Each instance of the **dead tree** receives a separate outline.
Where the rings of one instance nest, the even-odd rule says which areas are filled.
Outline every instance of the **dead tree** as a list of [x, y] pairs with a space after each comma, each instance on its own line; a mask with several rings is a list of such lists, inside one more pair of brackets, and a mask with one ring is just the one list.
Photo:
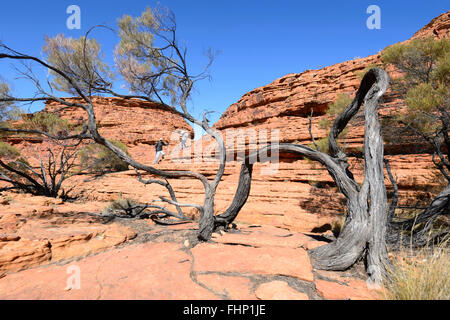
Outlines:
[[[448, 215], [450, 211], [450, 140], [449, 135], [450, 115], [444, 106], [439, 108], [435, 114], [426, 114], [435, 121], [440, 124], [436, 130], [432, 134], [427, 134], [415, 128], [413, 124], [402, 122], [405, 127], [428, 144], [433, 151], [432, 162], [446, 180], [447, 184], [444, 188], [431, 202], [427, 207], [414, 218], [399, 221], [394, 219], [394, 212], [397, 205], [396, 200], [391, 204], [389, 219], [389, 229], [388, 242], [395, 246], [404, 245], [420, 247], [435, 239], [439, 239], [448, 234], [448, 230], [432, 235], [430, 232], [434, 222], [440, 215]], [[390, 172], [389, 166], [387, 166], [390, 180], [394, 188], [394, 199], [398, 198], [398, 187]], [[407, 231], [406, 235], [403, 231]]]
[[[350, 267], [361, 258], [365, 258], [370, 279], [377, 284], [381, 282], [388, 262], [386, 245], [387, 207], [387, 199], [384, 181], [383, 164], [383, 143], [378, 116], [378, 101], [387, 89], [389, 82], [389, 77], [385, 71], [381, 69], [373, 68], [365, 75], [354, 99], [344, 112], [337, 117], [330, 131], [329, 140], [329, 155], [302, 145], [282, 143], [276, 146], [268, 146], [247, 157], [241, 168], [239, 183], [233, 202], [227, 210], [214, 218], [215, 226], [226, 226], [232, 223], [245, 203], [250, 192], [253, 164], [247, 160], [268, 152], [293, 153], [320, 163], [326, 168], [347, 201], [347, 211], [345, 223], [339, 236], [335, 242], [317, 248], [310, 251], [315, 268], [330, 270], [344, 270]], [[360, 186], [355, 180], [350, 170], [346, 155], [339, 147], [336, 139], [364, 103], [365, 121], [364, 156], [364, 182]]]
[[0, 181], [5, 182], [11, 186], [0, 189], [0, 191], [11, 190], [18, 190], [35, 195], [41, 195], [49, 197], [59, 197], [63, 199], [67, 199], [68, 195], [72, 188], [66, 190], [62, 188], [62, 184], [71, 175], [70, 171], [74, 166], [78, 151], [76, 148], [79, 143], [75, 145], [65, 145], [59, 146], [59, 151], [55, 151], [49, 148], [46, 153], [46, 158], [39, 157], [39, 168], [34, 168], [25, 161], [21, 159], [9, 162], [5, 159], [0, 159]]
[[[172, 212], [165, 208], [152, 204], [147, 207], [155, 209], [151, 214], [161, 213], [178, 218], [185, 218], [180, 212], [179, 207], [194, 207], [200, 211], [199, 230], [198, 236], [201, 241], [210, 239], [214, 226], [214, 200], [216, 191], [224, 172], [226, 155], [224, 142], [221, 134], [210, 127], [205, 113], [201, 121], [191, 115], [187, 109], [187, 102], [191, 94], [195, 82], [208, 77], [206, 72], [213, 59], [213, 54], [208, 55], [210, 59], [203, 73], [192, 75], [188, 72], [186, 57], [187, 50], [178, 44], [176, 37], [176, 25], [174, 16], [171, 12], [161, 15], [156, 11], [152, 17], [146, 16], [145, 22], [152, 21], [151, 25], [145, 26], [152, 35], [162, 41], [162, 45], [158, 47], [150, 43], [142, 43], [139, 38], [136, 44], [143, 53], [143, 57], [147, 59], [158, 68], [156, 72], [152, 70], [145, 74], [140, 74], [128, 69], [126, 75], [131, 77], [131, 90], [137, 94], [122, 95], [112, 90], [112, 84], [102, 71], [104, 66], [97, 60], [97, 56], [90, 55], [94, 50], [90, 50], [87, 37], [94, 28], [90, 29], [81, 41], [84, 41], [82, 51], [67, 54], [71, 48], [63, 47], [67, 42], [52, 42], [47, 49], [56, 53], [52, 58], [52, 63], [39, 58], [18, 52], [4, 45], [0, 45], [0, 59], [6, 59], [31, 62], [48, 69], [53, 76], [57, 78], [59, 86], [81, 98], [81, 102], [73, 102], [60, 98], [53, 94], [54, 90], [54, 85], [47, 81], [50, 90], [44, 90], [38, 79], [34, 75], [30, 66], [26, 66], [26, 71], [22, 74], [34, 83], [37, 90], [36, 96], [29, 98], [23, 98], [15, 97], [9, 94], [0, 96], [0, 102], [18, 102], [55, 101], [62, 105], [61, 109], [68, 108], [81, 108], [87, 116], [84, 132], [75, 136], [84, 139], [90, 139], [110, 150], [126, 163], [134, 168], [163, 179], [190, 178], [201, 180], [205, 194], [203, 205], [178, 203], [173, 196], [169, 199], [163, 197], [159, 200], [176, 206], [178, 213]], [[215, 176], [211, 182], [203, 175], [195, 172], [187, 171], [163, 171], [136, 161], [119, 148], [107, 140], [99, 133], [92, 98], [93, 94], [106, 94], [127, 99], [139, 99], [153, 102], [157, 101], [165, 108], [182, 117], [188, 121], [201, 127], [217, 142], [219, 151], [218, 155], [219, 165]], [[168, 94], [177, 95], [171, 106], [166, 103], [161, 97]], [[164, 185], [170, 190], [170, 184], [165, 180]], [[46, 132], [33, 132], [39, 134], [50, 135]], [[0, 128], [0, 131], [8, 131], [8, 128]], [[153, 15], [150, 10], [143, 13]], [[71, 60], [71, 56], [77, 55], [75, 59]]]

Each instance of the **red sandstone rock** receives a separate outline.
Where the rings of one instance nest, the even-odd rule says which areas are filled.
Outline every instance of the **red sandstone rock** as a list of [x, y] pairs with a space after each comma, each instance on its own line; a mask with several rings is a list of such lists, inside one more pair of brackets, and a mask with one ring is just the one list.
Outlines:
[[[325, 231], [331, 229], [331, 222], [338, 216], [344, 214], [344, 197], [334, 188], [329, 186], [321, 187], [315, 187], [316, 183], [331, 184], [332, 180], [328, 173], [320, 166], [313, 165], [304, 160], [300, 160], [293, 163], [280, 163], [278, 172], [272, 176], [265, 176], [260, 173], [261, 164], [255, 165], [250, 196], [237, 219], [238, 223], [271, 225], [295, 231], [308, 232], [320, 230]], [[91, 201], [110, 201], [118, 198], [121, 193], [123, 198], [130, 198], [140, 202], [147, 203], [161, 196], [170, 196], [165, 188], [155, 184], [145, 186], [137, 182], [135, 171], [128, 171], [108, 175], [101, 178], [85, 182], [86, 177], [72, 177], [66, 184], [74, 186], [73, 194], [83, 199]], [[399, 200], [400, 205], [414, 203], [419, 198], [426, 199], [431, 197], [433, 193], [426, 191], [426, 187], [438, 189], [438, 184], [432, 173], [433, 164], [430, 155], [401, 156], [388, 156], [393, 172], [397, 176], [400, 187]], [[230, 204], [237, 186], [239, 163], [233, 162], [227, 164], [225, 175], [218, 188], [215, 200], [217, 214], [223, 212]], [[202, 204], [204, 200], [203, 187], [199, 180], [187, 179], [172, 179], [170, 181], [180, 202]], [[215, 166], [206, 164], [176, 164], [168, 162], [161, 165], [161, 169], [174, 170], [191, 170], [210, 175], [214, 173]], [[362, 173], [358, 166], [354, 165], [354, 171], [359, 181]], [[414, 162], [415, 169], [411, 170], [411, 161]], [[387, 182], [388, 191], [391, 185]], [[143, 178], [150, 178], [148, 174]]]
[[17, 271], [21, 270], [46, 263], [50, 261], [52, 256], [51, 253], [50, 244], [48, 240], [22, 240], [18, 241], [0, 241], [0, 273], [7, 271]]
[[285, 281], [271, 281], [273, 282], [263, 283], [256, 289], [255, 293], [258, 299], [265, 300], [309, 300], [309, 296], [304, 293], [299, 292], [294, 289], [288, 285]]
[[[215, 295], [192, 281], [190, 277], [190, 268], [189, 255], [179, 250], [179, 245], [168, 243], [146, 244], [129, 246], [125, 248], [107, 252], [65, 265], [44, 267], [28, 270], [18, 273], [8, 275], [0, 280], [0, 299], [155, 299], [169, 300], [174, 299], [216, 299]], [[67, 285], [70, 274], [67, 268], [70, 266], [77, 266], [80, 271], [80, 289], [67, 290]]]
[[298, 248], [304, 245], [309, 241], [311, 241], [311, 238], [299, 233], [294, 234], [286, 232], [286, 235], [273, 235], [265, 233], [261, 231], [252, 232], [248, 232], [244, 233], [226, 233], [220, 236], [216, 236], [212, 239], [217, 243], [230, 244], [246, 245], [254, 247], [283, 247]]
[[283, 275], [295, 277], [301, 280], [308, 281], [313, 281], [312, 267], [307, 254], [305, 250], [288, 248], [272, 247], [258, 248], [242, 246], [218, 245], [216, 244], [204, 243], [198, 245], [192, 249], [195, 259], [194, 269], [198, 272], [204, 272], [208, 271], [217, 272], [230, 272], [251, 273], [271, 275]]
[[[338, 95], [344, 93], [354, 96], [359, 86], [360, 80], [357, 74], [369, 65], [381, 64], [380, 53], [364, 58], [358, 58], [316, 70], [307, 70], [301, 73], [292, 73], [284, 76], [267, 85], [255, 89], [243, 95], [240, 100], [229, 107], [214, 126], [217, 130], [225, 130], [231, 128], [251, 129], [257, 132], [261, 130], [280, 129], [280, 142], [312, 143], [308, 129], [309, 122], [308, 117], [313, 109], [314, 115], [312, 122], [312, 133], [317, 139], [326, 136], [327, 132], [319, 128], [318, 124], [329, 105], [334, 102]], [[447, 12], [434, 19], [426, 26], [417, 32], [412, 38], [431, 36], [437, 38], [442, 38], [450, 36], [450, 14]], [[390, 91], [384, 97], [385, 102], [380, 111], [382, 117], [397, 112], [405, 102], [397, 97], [397, 93]], [[353, 124], [345, 140], [349, 148], [361, 146], [364, 133], [362, 123]], [[399, 74], [393, 70], [387, 70], [395, 77]], [[235, 150], [240, 148], [235, 145]], [[402, 146], [406, 150], [407, 146]]]
[[16, 241], [20, 240], [20, 236], [14, 235], [4, 234], [0, 234], [0, 241]]
[[366, 286], [365, 282], [361, 281], [357, 281], [349, 282], [344, 284], [340, 284], [336, 282], [327, 281], [323, 280], [316, 280], [315, 283], [317, 292], [324, 298], [330, 300], [342, 300], [346, 299], [357, 300], [370, 300], [377, 299], [376, 291], [370, 291]]
[[208, 287], [212, 289], [217, 293], [226, 295], [229, 299], [236, 300], [256, 300], [255, 294], [252, 293], [252, 282], [248, 278], [236, 276], [226, 276], [215, 274], [202, 274], [197, 276], [197, 281], [204, 284]]
[[20, 214], [16, 214], [5, 212], [0, 217], [0, 231], [7, 236], [7, 234], [14, 233], [15, 233], [19, 226], [23, 225], [24, 223], [23, 219], [20, 219]]
[[[163, 106], [157, 103], [153, 103], [134, 99], [128, 100], [119, 98], [97, 97], [93, 97], [93, 104], [100, 133], [109, 139], [117, 140], [131, 146], [141, 144], [154, 145], [161, 137], [170, 142], [172, 133], [177, 130], [183, 130], [187, 131], [192, 135], [193, 131], [186, 121]], [[64, 118], [76, 122], [86, 118], [84, 110], [73, 108], [69, 108], [59, 111], [57, 111], [60, 106], [55, 102], [49, 102], [44, 110], [49, 112], [56, 111]]]
[[[153, 103], [134, 99], [128, 100], [118, 98], [104, 97], [93, 97], [93, 103], [98, 127], [101, 134], [108, 139], [119, 141], [127, 145], [129, 153], [137, 160], [152, 163], [154, 158], [154, 144], [161, 138], [169, 142], [170, 146], [165, 150], [170, 150], [179, 144], [181, 135], [181, 131], [187, 131], [193, 138], [193, 129], [183, 118], [175, 114], [158, 103]], [[46, 150], [46, 144], [41, 137], [26, 137], [13, 135], [6, 139], [24, 151], [23, 153], [30, 158], [36, 152], [34, 149]], [[73, 123], [80, 124], [87, 118], [84, 110], [77, 108], [67, 108], [60, 111], [60, 105], [55, 102], [48, 102], [43, 112], [54, 112]], [[66, 100], [73, 101], [81, 100], [74, 98], [66, 98]], [[37, 165], [39, 164], [36, 159], [32, 164]]]
[[[318, 124], [327, 105], [334, 101], [339, 93], [354, 94], [360, 82], [356, 73], [362, 70], [369, 64], [381, 62], [378, 54], [365, 58], [360, 58], [316, 70], [308, 70], [299, 74], [292, 73], [281, 78], [268, 85], [252, 90], [229, 108], [215, 125], [216, 129], [249, 129], [257, 131], [275, 129], [280, 130], [280, 141], [310, 144], [307, 118], [312, 107], [315, 111], [312, 128], [314, 136], [318, 138], [325, 136], [326, 132], [318, 128]], [[293, 231], [326, 231], [334, 217], [343, 214], [344, 198], [333, 186], [333, 180], [321, 165], [290, 157], [282, 159], [273, 175], [264, 174], [265, 165], [255, 164], [250, 197], [237, 219], [237, 223], [257, 223], [287, 228]], [[131, 154], [138, 160], [148, 164], [153, 162], [154, 149], [152, 145], [160, 136], [169, 140], [167, 133], [177, 129], [191, 130], [185, 121], [154, 104], [134, 100], [126, 101], [115, 98], [94, 98], [101, 132], [108, 138], [123, 141], [129, 146]], [[431, 155], [410, 153], [416, 141], [407, 141], [401, 145], [386, 145], [386, 153], [393, 172], [398, 178], [400, 206], [414, 202], [418, 199], [430, 199], [437, 191], [439, 184], [434, 175], [438, 173], [431, 160]], [[119, 194], [137, 201], [148, 202], [168, 193], [163, 187], [155, 185], [145, 187], [137, 183], [135, 171], [113, 174], [85, 183], [86, 177], [73, 177], [64, 183], [64, 188], [75, 186], [73, 195], [89, 201], [108, 201], [118, 198]], [[163, 170], [192, 170], [210, 177], [216, 173], [219, 164], [207, 157], [204, 162], [193, 162], [192, 153], [187, 156], [188, 163], [176, 162], [178, 156], [169, 154], [158, 167]], [[238, 162], [229, 162], [215, 200], [217, 213], [223, 212], [230, 203], [235, 191], [240, 167]], [[181, 202], [202, 204], [203, 200], [203, 188], [199, 181], [188, 179], [171, 181]], [[433, 35], [440, 37], [448, 36], [449, 13], [444, 13], [414, 35], [414, 37]], [[384, 116], [397, 112], [404, 102], [393, 92], [388, 92], [384, 98], [385, 103], [379, 113]], [[361, 123], [355, 122], [345, 141], [348, 146], [356, 148], [362, 146], [363, 128]], [[76, 122], [83, 116], [82, 110], [69, 109], [61, 111], [62, 116]], [[362, 165], [354, 159], [350, 159], [351, 168], [358, 182], [362, 180]], [[232, 145], [231, 151], [243, 150], [245, 146]], [[163, 123], [161, 130], [151, 127], [154, 122]], [[53, 110], [58, 106], [51, 102], [46, 109]], [[203, 145], [207, 139], [203, 139], [195, 145]], [[33, 141], [32, 145], [39, 146], [39, 141]], [[174, 141], [170, 151], [178, 142]], [[386, 181], [390, 192], [390, 183]]]
[[95, 231], [77, 235], [73, 235], [73, 231], [71, 229], [70, 234], [51, 240], [52, 248], [52, 261], [57, 261], [77, 257], [81, 257], [90, 254], [96, 253], [123, 243], [135, 237], [136, 233], [129, 228], [121, 227], [115, 225], [110, 227], [101, 229], [102, 228], [91, 228]]
[[[62, 203], [60, 199], [11, 194], [11, 199], [8, 205], [2, 205], [0, 216], [0, 272], [12, 272], [52, 262], [83, 256], [101, 251], [121, 244], [135, 237], [136, 233], [128, 227], [124, 227], [114, 223], [106, 225], [99, 222], [93, 217], [81, 214], [86, 204], [79, 205], [71, 203]], [[96, 207], [95, 203], [89, 204], [91, 210]], [[106, 205], [102, 204], [101, 209]]]

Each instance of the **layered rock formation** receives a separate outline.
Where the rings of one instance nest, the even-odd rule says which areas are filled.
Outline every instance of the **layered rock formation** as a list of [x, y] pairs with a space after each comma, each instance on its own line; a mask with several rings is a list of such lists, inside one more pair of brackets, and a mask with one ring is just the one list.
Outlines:
[[[265, 164], [255, 164], [250, 197], [237, 219], [238, 229], [225, 234], [215, 234], [211, 242], [191, 246], [196, 240], [197, 224], [164, 227], [154, 225], [152, 221], [106, 221], [96, 215], [104, 209], [108, 201], [123, 197], [146, 203], [168, 194], [166, 189], [158, 185], [139, 184], [134, 170], [110, 174], [101, 177], [73, 176], [63, 184], [77, 200], [72, 202], [7, 192], [0, 194], [0, 299], [96, 299], [365, 299], [379, 298], [381, 294], [368, 290], [357, 267], [345, 273], [324, 272], [312, 269], [306, 250], [325, 244], [310, 233], [326, 233], [322, 240], [332, 237], [330, 233], [334, 223], [339, 223], [345, 211], [344, 197], [337, 191], [328, 173], [318, 164], [291, 157], [282, 157], [275, 167]], [[214, 127], [227, 134], [229, 149], [232, 156], [249, 148], [256, 148], [261, 141], [260, 134], [254, 142], [234, 143], [239, 130], [270, 133], [274, 129], [280, 142], [311, 144], [308, 117], [313, 109], [312, 132], [317, 139], [326, 136], [327, 132], [318, 127], [328, 107], [342, 92], [354, 96], [360, 82], [358, 73], [368, 66], [380, 63], [380, 54], [337, 64], [322, 69], [287, 75], [266, 86], [250, 91], [228, 109]], [[212, 157], [215, 147], [205, 138], [195, 143], [181, 155], [176, 153], [181, 129], [193, 135], [193, 130], [183, 119], [157, 104], [140, 101], [96, 97], [94, 103], [100, 132], [107, 138], [124, 142], [136, 160], [149, 164], [153, 163], [154, 151], [153, 144], [161, 137], [172, 142], [167, 159], [157, 166], [163, 170], [190, 170], [213, 178], [219, 165]], [[440, 183], [430, 155], [413, 139], [400, 143], [386, 143], [385, 150], [400, 188], [400, 204], [409, 204], [428, 200], [439, 191]], [[217, 214], [223, 212], [231, 202], [237, 185], [240, 163], [230, 158], [215, 200]], [[180, 203], [202, 203], [204, 194], [201, 181], [189, 179], [170, 180]], [[414, 37], [433, 36], [440, 38], [449, 36], [450, 15], [447, 11], [416, 33]], [[29, 155], [46, 149], [47, 145], [42, 139], [8, 136], [9, 141]], [[360, 118], [353, 122], [343, 144], [356, 151], [362, 146], [363, 126]], [[383, 118], [400, 111], [405, 103], [394, 91], [386, 94], [380, 113]], [[81, 123], [85, 116], [82, 110], [71, 108], [60, 110], [57, 103], [48, 103], [44, 111], [55, 112], [75, 123]], [[83, 270], [83, 287], [79, 290], [67, 289], [68, 265], [73, 263]], [[351, 159], [350, 163], [357, 180], [361, 182], [363, 166], [361, 160]], [[195, 217], [198, 213], [193, 209], [185, 214]], [[200, 147], [206, 148], [198, 154], [193, 151]]]
[[[245, 95], [228, 109], [214, 127], [222, 132], [233, 131], [231, 136], [236, 135], [236, 130], [253, 130], [257, 132], [277, 130], [280, 142], [311, 143], [308, 117], [313, 109], [312, 132], [316, 138], [326, 137], [327, 132], [319, 127], [318, 122], [323, 119], [326, 109], [342, 92], [354, 96], [360, 82], [358, 73], [368, 66], [380, 63], [380, 54], [336, 64], [319, 70], [308, 70], [298, 74], [289, 74], [265, 86], [253, 90]], [[302, 159], [283, 157], [274, 169], [263, 163], [255, 166], [250, 197], [238, 217], [237, 223], [259, 223], [304, 232], [322, 232], [331, 229], [334, 220], [339, 220], [345, 211], [343, 197], [334, 187], [331, 177], [320, 165]], [[94, 101], [100, 132], [108, 139], [119, 140], [127, 145], [132, 156], [139, 161], [149, 164], [153, 163], [154, 151], [153, 144], [161, 137], [173, 142], [166, 159], [157, 167], [166, 170], [191, 170], [213, 177], [219, 165], [209, 156], [215, 153], [206, 138], [191, 145], [186, 154], [180, 155], [173, 151], [178, 142], [175, 131], [184, 130], [193, 133], [192, 129], [184, 120], [158, 105], [140, 101], [97, 97]], [[400, 204], [414, 204], [418, 201], [426, 202], [439, 191], [439, 175], [432, 164], [431, 157], [416, 140], [399, 143], [387, 143], [385, 150], [400, 188]], [[97, 177], [75, 176], [65, 182], [65, 188], [75, 187], [71, 195], [78, 197], [78, 206], [88, 206], [82, 210], [100, 212], [106, 201], [116, 199], [120, 196], [146, 203], [168, 193], [163, 187], [156, 185], [145, 186], [138, 183], [134, 170]], [[231, 202], [238, 182], [239, 163], [230, 159], [216, 197], [216, 212], [221, 213]], [[193, 203], [203, 203], [203, 187], [199, 181], [190, 179], [170, 180], [180, 202]], [[414, 37], [432, 36], [439, 37], [449, 37], [449, 13], [444, 13], [414, 35]], [[350, 148], [356, 150], [362, 146], [364, 132], [361, 118], [353, 122], [343, 143]], [[380, 114], [386, 117], [400, 111], [405, 103], [395, 92], [390, 91], [385, 95]], [[36, 264], [49, 260], [52, 253], [48, 244], [59, 240], [47, 238], [46, 242], [36, 243]], [[3, 248], [19, 245], [28, 248], [27, 242], [19, 243], [32, 238], [17, 236], [15, 232], [6, 232]], [[84, 116], [82, 110], [67, 108], [58, 112], [65, 118], [79, 124]], [[32, 145], [37, 148], [44, 147], [37, 138], [27, 140], [10, 138], [20, 147], [25, 149]], [[361, 160], [351, 159], [350, 163], [357, 180], [361, 181], [363, 166]], [[208, 153], [203, 160], [193, 152], [199, 146], [207, 147]], [[246, 148], [244, 144], [229, 144], [232, 155]], [[16, 205], [14, 214], [22, 214], [21, 219], [27, 220], [28, 214]], [[58, 105], [50, 102], [46, 107], [46, 111], [57, 111]], [[15, 217], [3, 215], [0, 224], [7, 223]], [[69, 234], [79, 231], [67, 229]], [[24, 250], [23, 257], [29, 257], [28, 253]], [[257, 147], [258, 138], [251, 147]], [[105, 244], [104, 248], [115, 244]], [[2, 214], [6, 207], [2, 205]]]
[[93, 203], [85, 204], [64, 204], [60, 199], [56, 199], [26, 195], [19, 195], [11, 193], [7, 196], [1, 198], [0, 229], [0, 277], [5, 272], [11, 272], [91, 254], [122, 244], [135, 237], [136, 233], [131, 229], [115, 223], [105, 225], [98, 217], [82, 214], [89, 211], [103, 210], [104, 204]]
[[[131, 155], [138, 161], [149, 161], [149, 159], [154, 159], [154, 150], [153, 145], [161, 138], [172, 143], [173, 147], [178, 143], [182, 132], [186, 131], [193, 138], [193, 129], [186, 121], [160, 104], [133, 99], [125, 100], [125, 99], [106, 97], [93, 97], [93, 103], [99, 131], [105, 138], [118, 141], [126, 144]], [[66, 108], [62, 109], [60, 104], [55, 102], [48, 102], [42, 112], [53, 112], [75, 124], [82, 124], [87, 117], [83, 109], [77, 108]], [[8, 136], [8, 141], [25, 151], [30, 150], [30, 153], [35, 153], [34, 146], [42, 150], [46, 150], [46, 144], [40, 137], [18, 136]], [[78, 101], [81, 99], [67, 98], [68, 101]]]
[[[296, 74], [289, 74], [267, 85], [253, 90], [243, 95], [241, 99], [226, 110], [214, 127], [223, 132], [230, 130], [241, 130], [245, 132], [255, 131], [259, 140], [259, 132], [276, 130], [280, 142], [310, 145], [312, 141], [309, 129], [309, 117], [312, 111], [311, 132], [316, 139], [327, 137], [328, 131], [320, 129], [319, 122], [324, 119], [327, 108], [342, 94], [354, 96], [360, 84], [362, 72], [367, 66], [382, 65], [380, 53], [374, 55], [340, 63], [317, 70], [309, 70]], [[425, 144], [418, 138], [407, 137], [401, 141], [385, 141], [385, 153], [398, 180], [401, 204], [412, 203], [430, 198], [432, 194], [438, 190], [441, 183]], [[278, 173], [275, 178], [289, 172], [289, 181], [312, 182], [333, 185], [332, 179], [325, 170], [304, 160], [286, 159], [281, 158]], [[411, 39], [430, 36], [438, 39], [450, 36], [450, 13], [447, 12], [434, 19], [422, 29], [415, 33]], [[364, 125], [362, 116], [358, 114], [349, 125], [347, 136], [340, 141], [347, 149], [356, 151], [362, 147], [364, 136]], [[383, 97], [383, 102], [380, 108], [381, 121], [401, 112], [404, 107], [404, 99], [391, 89]], [[309, 212], [315, 212], [320, 203], [330, 203], [328, 190], [315, 188], [311, 190], [311, 201], [301, 202]], [[234, 153], [242, 153], [244, 149], [256, 149], [260, 144], [255, 141], [250, 141], [246, 144], [230, 143], [231, 149]], [[362, 178], [362, 163], [353, 158], [351, 168], [360, 182]], [[253, 180], [263, 183], [273, 179], [255, 175]], [[386, 128], [385, 136], [396, 135], [397, 128]], [[397, 70], [387, 69], [393, 79], [398, 76]], [[325, 207], [320, 212], [329, 212]]]
[[450, 36], [450, 12], [446, 12], [431, 20], [429, 23], [414, 34], [413, 38], [420, 37], [431, 36], [431, 35], [439, 39], [446, 38]]
[[[294, 73], [284, 76], [265, 86], [257, 88], [243, 95], [240, 100], [229, 107], [214, 126], [216, 129], [223, 130], [230, 128], [243, 128], [250, 127], [255, 130], [276, 128], [280, 130], [280, 142], [288, 142], [310, 143], [311, 139], [308, 130], [308, 117], [313, 109], [312, 132], [315, 138], [323, 137], [328, 133], [320, 129], [318, 124], [329, 105], [333, 103], [340, 94], [347, 94], [353, 98], [358, 88], [361, 80], [361, 73], [367, 66], [382, 65], [380, 53], [364, 58], [360, 58], [336, 64], [317, 70], [309, 70], [299, 73]], [[423, 28], [416, 32], [411, 39], [422, 37], [433, 37], [437, 39], [450, 36], [450, 13], [447, 12], [434, 19]], [[383, 97], [384, 101], [380, 112], [383, 117], [399, 112], [404, 103], [397, 93], [391, 90]], [[353, 146], [361, 146], [364, 133], [362, 123], [356, 123], [343, 142]], [[399, 74], [392, 69], [387, 69], [393, 79]]]

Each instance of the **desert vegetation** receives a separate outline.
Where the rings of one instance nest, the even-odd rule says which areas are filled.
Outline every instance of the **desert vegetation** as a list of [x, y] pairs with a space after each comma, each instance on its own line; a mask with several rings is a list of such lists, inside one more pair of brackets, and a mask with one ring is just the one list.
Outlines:
[[[399, 240], [400, 230], [409, 230], [411, 239], [407, 237], [402, 238], [405, 243], [413, 243], [417, 245], [424, 245], [429, 239], [433, 223], [438, 217], [449, 213], [450, 170], [449, 155], [450, 146], [449, 131], [450, 117], [449, 92], [450, 88], [449, 63], [450, 41], [445, 38], [437, 41], [431, 38], [415, 39], [406, 44], [396, 44], [385, 49], [382, 53], [382, 60], [385, 65], [392, 65], [403, 74], [393, 81], [393, 85], [398, 92], [405, 96], [406, 110], [397, 114], [392, 120], [402, 125], [404, 131], [417, 137], [433, 154], [432, 162], [443, 176], [435, 180], [442, 182], [442, 188], [436, 197], [426, 209], [422, 211], [416, 216], [404, 221], [394, 221], [395, 199], [392, 203], [390, 210], [391, 221], [390, 226], [391, 232], [390, 241], [394, 242]], [[448, 234], [448, 229], [441, 233], [432, 235], [440, 239], [443, 235]], [[403, 138], [397, 133], [397, 139]]]
[[[86, 172], [98, 174], [104, 174], [110, 172], [114, 172], [128, 170], [128, 164], [122, 160], [107, 148], [103, 146], [98, 144], [93, 143], [85, 146], [79, 151], [78, 155], [80, 158], [80, 172]], [[120, 149], [128, 155], [127, 149], [126, 145], [118, 141], [110, 140], [110, 144], [111, 143]]]
[[386, 289], [383, 298], [391, 300], [449, 300], [450, 280], [448, 276], [450, 265], [450, 260], [447, 239], [436, 245], [429, 244], [417, 250], [412, 246], [400, 248], [392, 264], [388, 269], [386, 278], [384, 285]]
[[[22, 120], [14, 125], [6, 127], [3, 132], [6, 139], [12, 134], [16, 134], [18, 139], [25, 139], [45, 131], [47, 134], [39, 137], [47, 146], [44, 152], [38, 151], [33, 155], [23, 156], [19, 150], [11, 144], [7, 142], [0, 142], [0, 152], [1, 156], [0, 163], [0, 180], [6, 182], [11, 185], [5, 189], [15, 189], [20, 191], [37, 195], [44, 195], [50, 197], [60, 197], [64, 199], [68, 197], [69, 190], [65, 190], [62, 186], [63, 182], [73, 174], [72, 170], [75, 165], [75, 161], [77, 157], [77, 149], [81, 142], [81, 140], [72, 139], [68, 133], [74, 127], [66, 121], [54, 114], [46, 113], [38, 113], [32, 116], [22, 115]], [[38, 163], [38, 170], [28, 161], [32, 160]], [[7, 113], [6, 119], [13, 117], [12, 113]], [[17, 113], [18, 108], [14, 108], [15, 112]], [[54, 139], [57, 135], [60, 139]]]
[[[18, 128], [2, 123], [0, 130], [5, 137], [12, 134], [33, 135], [51, 141], [46, 160], [40, 159], [40, 170], [36, 171], [17, 150], [6, 142], [0, 144], [1, 179], [26, 192], [50, 196], [66, 196], [68, 191], [62, 191], [62, 184], [70, 175], [77, 157], [81, 160], [81, 169], [96, 173], [135, 169], [139, 181], [145, 185], [158, 184], [168, 191], [170, 198], [162, 196], [143, 205], [125, 198], [113, 203], [107, 208], [108, 214], [126, 215], [132, 217], [150, 217], [158, 224], [168, 224], [192, 221], [183, 213], [183, 208], [193, 208], [200, 213], [198, 239], [208, 241], [215, 230], [230, 228], [250, 195], [254, 160], [262, 161], [262, 154], [272, 153], [291, 154], [317, 162], [325, 168], [346, 200], [346, 216], [334, 242], [309, 250], [315, 269], [345, 270], [364, 259], [369, 278], [373, 284], [380, 285], [388, 274], [394, 279], [388, 256], [388, 245], [397, 245], [404, 240], [417, 246], [424, 245], [437, 218], [449, 212], [449, 108], [449, 40], [423, 39], [386, 48], [381, 54], [385, 66], [395, 66], [404, 76], [393, 80], [384, 69], [377, 67], [365, 69], [355, 96], [341, 95], [328, 109], [329, 121], [320, 123], [321, 127], [329, 132], [328, 137], [316, 141], [311, 133], [311, 145], [283, 143], [266, 146], [246, 156], [242, 163], [236, 192], [230, 206], [218, 214], [214, 209], [216, 192], [225, 171], [227, 150], [221, 133], [210, 126], [207, 112], [198, 120], [187, 109], [187, 102], [191, 97], [196, 82], [209, 78], [208, 69], [214, 59], [214, 51], [208, 51], [204, 72], [196, 74], [190, 72], [187, 50], [178, 40], [175, 17], [170, 11], [160, 8], [148, 9], [137, 17], [125, 15], [118, 22], [118, 43], [115, 50], [115, 67], [108, 66], [103, 60], [100, 44], [90, 36], [104, 27], [100, 26], [92, 27], [82, 38], [74, 39], [60, 35], [46, 39], [43, 59], [16, 51], [2, 43], [0, 47], [0, 59], [28, 63], [22, 73], [37, 88], [34, 97], [21, 97], [12, 92], [6, 82], [0, 83], [0, 117], [10, 117], [17, 104], [41, 101], [53, 101], [60, 104], [62, 108], [76, 108], [84, 111], [85, 119], [82, 124], [74, 127], [52, 114], [39, 114], [23, 121]], [[218, 167], [213, 178], [192, 171], [167, 171], [135, 161], [128, 153], [124, 144], [106, 139], [99, 131], [93, 101], [95, 94], [157, 102], [194, 125], [200, 126], [217, 144]], [[392, 120], [419, 137], [430, 147], [433, 153], [433, 162], [447, 181], [442, 190], [425, 209], [412, 219], [400, 220], [395, 215], [398, 196], [395, 192], [389, 206], [386, 189], [384, 167], [395, 190], [396, 181], [384, 156], [383, 129], [378, 112], [382, 97], [391, 84], [406, 96], [406, 110], [398, 112]], [[350, 152], [339, 141], [353, 128], [348, 124], [358, 116], [364, 121], [364, 148], [358, 152], [364, 168], [362, 184], [357, 182], [349, 164]], [[204, 195], [202, 204], [179, 202], [169, 179], [192, 178], [201, 181]], [[51, 74], [49, 83], [43, 84], [33, 75], [32, 68], [47, 68]], [[117, 76], [126, 83], [130, 93], [126, 95], [115, 92], [113, 84]], [[76, 101], [62, 98], [54, 92], [67, 93], [78, 98]], [[441, 230], [433, 238], [442, 238], [449, 230]], [[140, 172], [148, 173], [153, 178], [145, 180]], [[160, 203], [171, 205], [176, 209], [170, 210]], [[405, 239], [403, 230], [409, 231]]]

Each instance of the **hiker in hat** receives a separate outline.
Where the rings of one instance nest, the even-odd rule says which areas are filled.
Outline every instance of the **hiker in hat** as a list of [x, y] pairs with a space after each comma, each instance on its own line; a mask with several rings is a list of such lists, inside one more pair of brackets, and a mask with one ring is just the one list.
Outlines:
[[159, 160], [160, 156], [161, 156], [163, 160], [165, 155], [163, 151], [163, 146], [165, 146], [169, 145], [169, 143], [165, 143], [161, 137], [155, 146], [156, 153], [155, 158], [155, 164], [159, 163]]

